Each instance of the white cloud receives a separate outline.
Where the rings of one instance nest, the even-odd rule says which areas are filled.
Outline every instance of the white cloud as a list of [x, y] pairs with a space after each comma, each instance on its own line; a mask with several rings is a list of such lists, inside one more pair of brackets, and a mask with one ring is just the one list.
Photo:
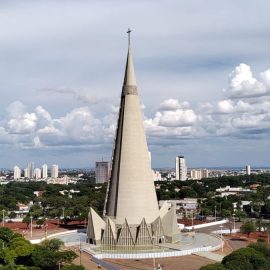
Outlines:
[[164, 101], [160, 104], [159, 109], [159, 110], [170, 111], [174, 111], [180, 109], [185, 109], [189, 107], [189, 103], [187, 102], [182, 102], [182, 104], [179, 100], [175, 99], [168, 99]]
[[[229, 78], [229, 86], [227, 89], [223, 90], [228, 98], [236, 99], [234, 98], [249, 98], [262, 96], [269, 95], [270, 92], [268, 90], [264, 84], [253, 77], [250, 66], [243, 64], [243, 63], [238, 66], [230, 73]], [[266, 79], [267, 79], [267, 73], [263, 73]]]
[[[229, 75], [230, 80], [228, 89], [234, 90], [233, 95], [229, 98], [226, 91], [227, 97], [215, 102], [210, 101], [202, 104], [198, 107], [192, 106], [187, 102], [172, 98], [162, 101], [157, 111], [153, 113], [153, 116], [145, 115], [145, 119], [144, 123], [149, 140], [161, 145], [171, 143], [176, 144], [182, 142], [178, 138], [189, 139], [195, 139], [211, 137], [238, 137], [253, 138], [254, 134], [267, 134], [270, 130], [270, 97], [265, 95], [261, 96], [258, 93], [258, 82], [252, 75], [250, 69], [247, 65], [242, 64], [235, 68], [234, 75]], [[3, 138], [11, 137], [11, 139], [2, 139], [3, 142], [14, 143], [18, 147], [49, 148], [65, 148], [74, 147], [79, 149], [84, 146], [103, 146], [113, 141], [116, 126], [119, 107], [114, 105], [102, 116], [96, 116], [93, 110], [88, 107], [83, 107], [75, 108], [59, 117], [54, 117], [45, 109], [39, 105], [31, 113], [22, 102], [17, 101], [10, 104], [7, 109], [7, 118], [1, 121], [6, 125], [0, 128], [0, 133]], [[269, 73], [270, 72], [266, 71], [260, 74], [262, 79], [261, 85], [261, 89], [267, 89]], [[144, 113], [148, 111], [145, 108]], [[257, 92], [257, 96], [253, 93]]]
[[8, 106], [6, 110], [8, 113], [10, 117], [20, 117], [22, 115], [26, 112], [26, 107], [22, 102], [18, 101], [15, 101], [13, 102]]
[[232, 113], [234, 111], [233, 102], [230, 100], [222, 100], [224, 101], [219, 101], [217, 105], [218, 109], [218, 112], [227, 114], [228, 113]]
[[269, 91], [270, 87], [270, 69], [269, 69], [265, 71], [260, 74], [263, 82], [268, 89]]
[[8, 121], [7, 126], [9, 133], [14, 134], [12, 133], [23, 134], [30, 133], [34, 131], [36, 127], [36, 123], [37, 119], [36, 115], [33, 113], [26, 113], [21, 116], [18, 115], [16, 118], [12, 118]]

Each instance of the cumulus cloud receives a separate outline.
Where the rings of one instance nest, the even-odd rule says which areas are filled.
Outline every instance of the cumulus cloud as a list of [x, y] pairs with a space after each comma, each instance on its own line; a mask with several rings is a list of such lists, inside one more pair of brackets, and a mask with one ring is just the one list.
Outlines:
[[195, 129], [194, 127], [199, 118], [193, 110], [189, 108], [188, 102], [181, 102], [176, 99], [167, 99], [160, 104], [159, 109], [155, 114], [153, 118], [145, 118], [145, 126], [147, 131], [149, 135], [166, 137], [177, 136], [181, 136], [185, 137], [190, 136], [192, 137], [195, 133]]
[[35, 130], [37, 118], [35, 114], [33, 113], [26, 113], [21, 116], [16, 117], [9, 120], [7, 126], [9, 133], [22, 134], [30, 133], [34, 131]]
[[[5, 126], [0, 127], [0, 133], [3, 142], [4, 135], [10, 135], [6, 137], [9, 137], [13, 139], [9, 141], [11, 144], [13, 140], [17, 147], [26, 148], [70, 147], [79, 147], [83, 145], [93, 146], [100, 144], [105, 144], [112, 141], [116, 125], [116, 114], [113, 106], [112, 111], [110, 114], [100, 118], [95, 117], [92, 111], [87, 107], [82, 107], [76, 108], [67, 113], [63, 116], [56, 118], [52, 117], [49, 112], [40, 105], [35, 108], [33, 112], [29, 111], [27, 113], [27, 108], [21, 102], [11, 103], [8, 109], [14, 109], [14, 113], [8, 113]], [[19, 108], [16, 108], [16, 103]]]
[[225, 94], [227, 97], [232, 99], [239, 98], [247, 98], [258, 97], [268, 95], [270, 94], [269, 90], [267, 87], [270, 81], [269, 75], [269, 71], [262, 73], [262, 78], [263, 76], [264, 83], [259, 81], [253, 77], [253, 75], [250, 66], [248, 66], [248, 65], [243, 63], [238, 66], [230, 73], [229, 78], [229, 87], [224, 90]]
[[[252, 138], [256, 135], [265, 136], [270, 133], [270, 97], [267, 92], [270, 74], [269, 69], [260, 74], [261, 82], [253, 77], [250, 67], [241, 63], [229, 76], [229, 84], [224, 94], [224, 98], [215, 102], [208, 102], [193, 107], [186, 101], [170, 98], [161, 102], [153, 116], [145, 115], [144, 123], [150, 143], [154, 141], [161, 145], [169, 143], [181, 143], [181, 139], [195, 139], [210, 137], [227, 137]], [[15, 101], [7, 107], [7, 116], [2, 127], [0, 126], [1, 143], [15, 143], [21, 147], [43, 148], [54, 147], [76, 147], [104, 145], [112, 143], [117, 123], [119, 106], [112, 106], [109, 112], [102, 116], [96, 115], [88, 106], [76, 108], [59, 117], [53, 117], [46, 109], [39, 105], [30, 112], [25, 105], [19, 101]]]
[[9, 116], [12, 117], [19, 117], [25, 113], [26, 111], [26, 107], [22, 102], [18, 101], [16, 101], [12, 102], [7, 108], [6, 111], [7, 111]]
[[177, 99], [167, 99], [160, 104], [159, 109], [159, 110], [170, 111], [174, 111], [180, 109], [185, 109], [189, 107], [189, 103], [187, 102], [181, 102]]

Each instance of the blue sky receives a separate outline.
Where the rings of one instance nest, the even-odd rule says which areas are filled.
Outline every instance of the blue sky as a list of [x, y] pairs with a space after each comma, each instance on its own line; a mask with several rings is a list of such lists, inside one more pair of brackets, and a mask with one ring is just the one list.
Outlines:
[[270, 126], [270, 64], [269, 44], [270, 38], [269, 1], [191, 0], [185, 1], [61, 1], [0, 1], [0, 94], [0, 167], [26, 166], [27, 162], [33, 160], [37, 165], [57, 163], [62, 167], [93, 167], [95, 159], [110, 159], [127, 49], [126, 31], [129, 26], [132, 30], [132, 48], [148, 141], [154, 167], [173, 167], [175, 155], [185, 155], [189, 167], [228, 166], [269, 166]]

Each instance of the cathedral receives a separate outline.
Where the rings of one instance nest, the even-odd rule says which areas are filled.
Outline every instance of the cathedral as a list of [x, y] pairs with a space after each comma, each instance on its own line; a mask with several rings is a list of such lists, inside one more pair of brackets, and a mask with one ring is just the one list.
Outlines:
[[150, 162], [146, 137], [144, 127], [133, 62], [130, 45], [130, 31], [128, 31], [129, 39], [129, 43], [123, 84], [115, 138], [114, 142], [111, 166], [111, 174], [108, 184], [103, 216], [101, 217], [90, 207], [87, 232], [88, 242], [100, 246], [102, 250], [134, 250], [149, 249], [161, 243], [174, 243], [179, 241], [179, 233], [175, 211], [175, 207], [169, 208], [165, 203], [159, 210]]

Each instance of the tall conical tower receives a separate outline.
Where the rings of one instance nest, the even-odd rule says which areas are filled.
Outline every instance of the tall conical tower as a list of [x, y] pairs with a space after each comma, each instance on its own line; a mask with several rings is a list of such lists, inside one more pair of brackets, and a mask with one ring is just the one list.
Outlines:
[[130, 46], [129, 45], [126, 64], [124, 80], [123, 84], [115, 142], [113, 153], [111, 177], [109, 184], [108, 195], [106, 203], [106, 215], [114, 219], [116, 224], [122, 224], [127, 219], [130, 224], [140, 224], [143, 218], [149, 223], [153, 222], [159, 215], [157, 199], [153, 179], [144, 127], [137, 87], [133, 63]]
[[121, 249], [127, 250], [135, 248], [138, 249], [151, 249], [154, 245], [165, 241], [170, 242], [174, 242], [179, 240], [179, 233], [177, 227], [177, 222], [174, 208], [168, 209], [165, 204], [159, 211], [158, 205], [150, 162], [141, 109], [130, 46], [130, 29], [129, 32], [129, 44], [123, 85], [115, 139], [112, 158], [112, 167], [110, 180], [108, 186], [105, 204], [104, 208], [103, 219], [91, 208], [89, 214], [87, 234], [89, 242], [95, 244], [100, 244], [104, 250]]

